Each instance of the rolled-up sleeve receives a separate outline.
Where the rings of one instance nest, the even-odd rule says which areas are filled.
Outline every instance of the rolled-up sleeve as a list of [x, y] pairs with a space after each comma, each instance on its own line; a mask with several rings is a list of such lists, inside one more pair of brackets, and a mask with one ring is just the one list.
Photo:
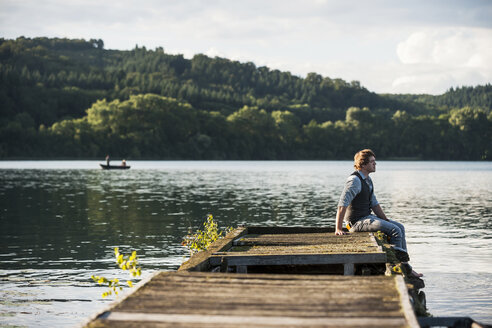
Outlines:
[[338, 203], [338, 206], [341, 206], [348, 207], [357, 194], [360, 193], [361, 189], [361, 184], [360, 179], [356, 176], [352, 175], [347, 178], [347, 179], [343, 190]]
[[[372, 196], [370, 202], [370, 206], [371, 208], [379, 204], [379, 203], [376, 198], [375, 194], [373, 191]], [[369, 185], [371, 190], [373, 190], [373, 183], [371, 178], [370, 177], [366, 178], [368, 179], [370, 183]]]
[[374, 193], [373, 193], [371, 198], [370, 205], [371, 208], [379, 204]]

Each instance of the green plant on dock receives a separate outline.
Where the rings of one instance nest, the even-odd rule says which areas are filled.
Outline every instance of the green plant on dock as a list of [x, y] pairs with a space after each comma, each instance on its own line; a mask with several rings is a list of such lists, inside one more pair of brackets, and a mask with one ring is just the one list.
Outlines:
[[389, 237], [381, 231], [378, 231], [373, 233], [374, 236], [379, 245], [382, 246], [383, 250], [385, 251], [387, 256], [387, 260], [392, 266], [392, 272], [396, 274], [401, 274], [402, 272], [400, 266], [396, 267], [400, 262], [398, 260], [394, 251], [391, 247], [389, 243]]
[[403, 272], [402, 268], [401, 267], [401, 263], [397, 264], [391, 267], [392, 273], [400, 274], [400, 276]]
[[389, 244], [388, 236], [382, 232], [381, 231], [377, 231], [373, 233], [373, 234], [377, 240], [381, 242], [383, 244]]
[[[131, 255], [129, 256], [120, 253], [118, 247], [115, 247], [114, 252], [117, 264], [118, 264], [119, 268], [125, 271], [129, 271], [132, 277], [136, 277], [141, 275], [141, 269], [139, 265], [136, 251], [133, 251]], [[102, 297], [104, 298], [113, 294], [118, 296], [118, 292], [122, 290], [123, 288], [118, 278], [108, 279], [105, 277], [92, 275], [91, 278], [97, 283], [102, 285], [107, 284], [109, 289], [106, 292], [102, 293]], [[126, 284], [130, 287], [133, 287], [133, 284], [131, 280], [127, 280]]]
[[198, 230], [193, 234], [190, 227], [189, 234], [185, 236], [182, 241], [182, 245], [186, 247], [190, 250], [191, 255], [197, 252], [207, 249], [213, 242], [222, 237], [229, 232], [233, 230], [232, 226], [225, 229], [227, 230], [220, 230], [216, 221], [215, 222], [212, 214], [208, 214], [206, 220], [203, 224], [204, 228], [203, 230]]

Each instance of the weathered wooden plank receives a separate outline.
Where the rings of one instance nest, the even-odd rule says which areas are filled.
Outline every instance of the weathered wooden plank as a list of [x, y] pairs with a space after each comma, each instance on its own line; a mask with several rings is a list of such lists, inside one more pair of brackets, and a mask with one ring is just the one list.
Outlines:
[[293, 226], [289, 227], [273, 226], [248, 226], [248, 234], [290, 234], [307, 233], [311, 233], [330, 232], [334, 233], [334, 228], [330, 227], [303, 227], [301, 226], [297, 227]]
[[348, 244], [352, 243], [377, 245], [373, 236], [371, 239], [371, 233], [354, 233], [341, 236], [337, 236], [331, 232], [329, 233], [310, 233], [288, 234], [269, 234], [253, 235], [249, 233], [240, 237], [234, 241], [233, 245], [238, 246], [276, 245], [284, 245], [288, 246], [295, 245], [306, 245], [329, 244]]
[[[303, 288], [307, 291], [314, 292], [318, 289], [313, 285], [308, 286], [302, 283], [295, 285], [280, 284], [264, 285], [255, 285], [254, 282], [242, 282], [235, 286], [231, 284], [226, 285], [222, 284], [217, 284], [216, 289], [208, 291], [203, 291], [203, 295], [220, 295], [224, 296], [230, 294], [238, 293], [246, 297], [251, 293], [261, 291], [262, 288], [271, 289], [275, 286], [278, 288], [282, 288], [282, 292], [294, 291], [298, 288]], [[178, 288], [180, 292], [192, 294], [197, 293], [201, 292], [196, 286], [192, 287], [178, 284], [172, 284], [173, 287], [155, 285], [151, 288], [159, 288], [159, 291], [146, 291], [150, 297], [159, 297], [165, 294], [168, 295], [180, 295], [173, 291], [173, 288]], [[339, 293], [344, 295], [337, 295], [337, 299], [332, 301], [338, 302], [342, 302], [346, 299], [350, 300], [354, 296], [351, 296], [352, 291], [346, 292], [354, 287], [350, 283], [334, 287], [332, 283], [329, 287], [331, 289], [325, 293], [332, 295]], [[377, 296], [386, 295], [389, 293], [370, 290], [363, 290], [359, 289], [359, 294], [363, 296], [368, 296], [372, 295]], [[371, 288], [383, 287], [386, 285], [370, 284]], [[307, 297], [312, 297], [303, 292], [298, 296], [302, 298], [304, 294]], [[242, 290], [245, 284], [247, 284], [249, 290], [247, 291]], [[313, 300], [320, 296], [312, 296]]]
[[[240, 253], [246, 255], [252, 254], [263, 255], [275, 254], [279, 255], [288, 254], [305, 254], [322, 253], [326, 254], [331, 253], [331, 254], [350, 253], [368, 253], [381, 252], [379, 246], [370, 244], [339, 244], [335, 245], [329, 244], [314, 244], [310, 245], [274, 246], [233, 246], [226, 252]], [[212, 255], [224, 254], [223, 253], [217, 252]]]
[[402, 327], [406, 326], [406, 322], [404, 318], [384, 318], [386, 317], [373, 318], [369, 317], [365, 318], [316, 318], [286, 317], [264, 316], [241, 316], [215, 315], [152, 314], [144, 313], [112, 312], [104, 320], [120, 322], [121, 321], [137, 321], [143, 323], [155, 322], [195, 324], [234, 325], [242, 324], [259, 326], [294, 326], [309, 327], [313, 326], [334, 327], [351, 327], [355, 326], [362, 327], [372, 327], [391, 326]]
[[[301, 286], [306, 289], [318, 287], [320, 283], [329, 284], [331, 289], [336, 292], [344, 290], [352, 286], [355, 280], [359, 285], [356, 289], [363, 294], [367, 289], [372, 293], [385, 293], [387, 289], [379, 289], [379, 287], [387, 285], [388, 277], [369, 277], [354, 277], [311, 275], [286, 275], [282, 274], [254, 275], [242, 275], [238, 274], [232, 275], [216, 275], [204, 272], [191, 274], [187, 272], [179, 272], [179, 274], [172, 272], [164, 272], [155, 276], [152, 280], [147, 283], [147, 287], [156, 288], [157, 293], [167, 286], [176, 286], [181, 289], [186, 288], [195, 288], [204, 283], [213, 284], [218, 291], [221, 287], [230, 288], [233, 286], [241, 286], [241, 284], [248, 284], [249, 286], [261, 288], [267, 287], [276, 288], [280, 286], [287, 288], [291, 286], [295, 288]], [[377, 289], [373, 290], [375, 286]]]
[[408, 293], [408, 289], [404, 280], [403, 276], [399, 275], [396, 278], [396, 287], [400, 295], [400, 302], [402, 306], [402, 309], [405, 315], [405, 317], [410, 326], [415, 327], [420, 327], [417, 319], [413, 312], [413, 308], [410, 302], [410, 298]]
[[[200, 288], [204, 284], [215, 287], [210, 291], [215, 291], [219, 288], [231, 288], [235, 286], [241, 287], [242, 284], [247, 284], [248, 286], [260, 288], [276, 288], [280, 286], [306, 289], [311, 287], [316, 288], [321, 284], [328, 285], [336, 291], [354, 287], [354, 283], [357, 284], [356, 289], [360, 292], [369, 291], [372, 293], [388, 293], [388, 289], [380, 289], [379, 287], [388, 285], [390, 281], [394, 280], [393, 277], [378, 276], [374, 277], [363, 276], [355, 277], [332, 276], [316, 275], [287, 275], [257, 274], [253, 275], [233, 274], [220, 274], [192, 272], [161, 272], [146, 284], [143, 288], [156, 289], [152, 292], [159, 293], [165, 285], [170, 287], [177, 286], [181, 289], [186, 288]], [[378, 290], [372, 290], [377, 286]]]
[[[195, 326], [202, 328], [215, 328], [223, 326], [215, 323], [203, 323], [199, 325], [193, 325], [189, 323], [165, 322], [155, 322], [151, 323], [147, 322], [129, 321], [131, 322], [123, 321], [118, 321], [116, 325], [114, 321], [105, 322], [101, 321], [98, 321], [91, 323], [90, 328], [104, 328], [108, 327], [129, 328], [151, 327], [154, 328], [187, 328]], [[243, 323], [239, 322], [233, 325], [234, 328], [247, 328], [268, 327], [272, 328], [281, 327], [285, 327], [285, 325], [262, 325]], [[385, 325], [377, 324], [375, 325], [366, 327], [389, 328], [398, 328], [409, 327], [406, 325]], [[329, 321], [322, 325], [306, 325], [303, 327], [337, 327], [337, 325], [330, 325]], [[344, 328], [360, 328], [361, 325], [354, 324], [356, 325], [343, 325]], [[231, 325], [222, 325], [225, 327], [231, 327]]]
[[253, 254], [243, 255], [240, 253], [226, 252], [224, 253], [216, 253], [210, 257], [210, 265], [215, 266], [220, 265], [223, 258], [227, 258], [228, 266], [249, 265], [313, 265], [334, 264], [357, 263], [386, 263], [386, 253], [354, 253], [332, 254], [292, 254], [270, 255]]
[[[177, 285], [174, 276], [162, 279], [161, 284], [148, 283], [147, 289], [142, 290], [139, 296], [116, 307], [116, 311], [139, 312], [143, 309], [148, 312], [162, 312], [164, 307], [170, 311], [192, 308], [194, 313], [208, 314], [227, 310], [239, 314], [243, 313], [261, 315], [268, 315], [281, 314], [286, 309], [307, 315], [315, 315], [328, 311], [339, 316], [351, 316], [357, 313], [366, 316], [379, 316], [382, 312], [386, 316], [397, 315], [399, 310], [398, 294], [392, 296], [395, 291], [393, 280], [359, 279], [355, 277], [348, 279], [338, 276], [339, 279], [311, 279], [313, 276], [302, 276], [312, 280], [306, 280], [281, 276], [275, 279], [269, 275], [253, 275], [255, 280], [246, 275], [237, 275], [209, 274], [196, 280], [191, 277], [181, 277]], [[384, 304], [377, 304], [377, 300], [384, 299]], [[363, 302], [357, 302], [357, 298], [363, 299]], [[353, 309], [347, 313], [347, 308]], [[231, 282], [230, 276], [234, 276]]]
[[403, 312], [402, 297], [394, 280], [403, 278], [380, 276], [357, 276], [297, 275], [233, 274], [190, 272], [161, 272], [123, 301], [115, 305], [107, 312], [91, 323], [89, 327], [161, 327], [198, 325], [202, 327], [246, 327], [269, 326], [275, 327], [290, 326], [309, 327], [313, 326], [326, 327], [340, 326], [345, 327], [419, 327], [412, 324], [413, 311], [407, 315]]

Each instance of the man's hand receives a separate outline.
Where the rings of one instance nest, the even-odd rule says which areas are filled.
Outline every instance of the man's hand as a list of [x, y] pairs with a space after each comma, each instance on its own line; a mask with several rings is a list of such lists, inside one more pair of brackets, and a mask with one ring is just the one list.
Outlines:
[[380, 218], [386, 221], [390, 221], [386, 216], [381, 207], [378, 203], [376, 206], [372, 207], [372, 209], [375, 215]]
[[335, 235], [347, 235], [345, 234], [347, 233], [342, 230], [337, 228], [335, 232]]
[[344, 218], [347, 207], [343, 206], [339, 206], [337, 209], [336, 219], [335, 228], [335, 235], [345, 235], [346, 233], [342, 230], [343, 218]]

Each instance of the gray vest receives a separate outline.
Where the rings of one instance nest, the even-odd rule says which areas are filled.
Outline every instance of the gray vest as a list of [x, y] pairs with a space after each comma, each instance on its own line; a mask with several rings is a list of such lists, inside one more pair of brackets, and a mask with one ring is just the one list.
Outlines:
[[359, 194], [357, 194], [348, 207], [345, 216], [345, 221], [348, 221], [353, 224], [359, 219], [366, 216], [371, 214], [371, 200], [374, 188], [371, 189], [359, 173], [356, 171], [350, 175], [355, 175], [360, 179], [361, 183], [361, 190]]

